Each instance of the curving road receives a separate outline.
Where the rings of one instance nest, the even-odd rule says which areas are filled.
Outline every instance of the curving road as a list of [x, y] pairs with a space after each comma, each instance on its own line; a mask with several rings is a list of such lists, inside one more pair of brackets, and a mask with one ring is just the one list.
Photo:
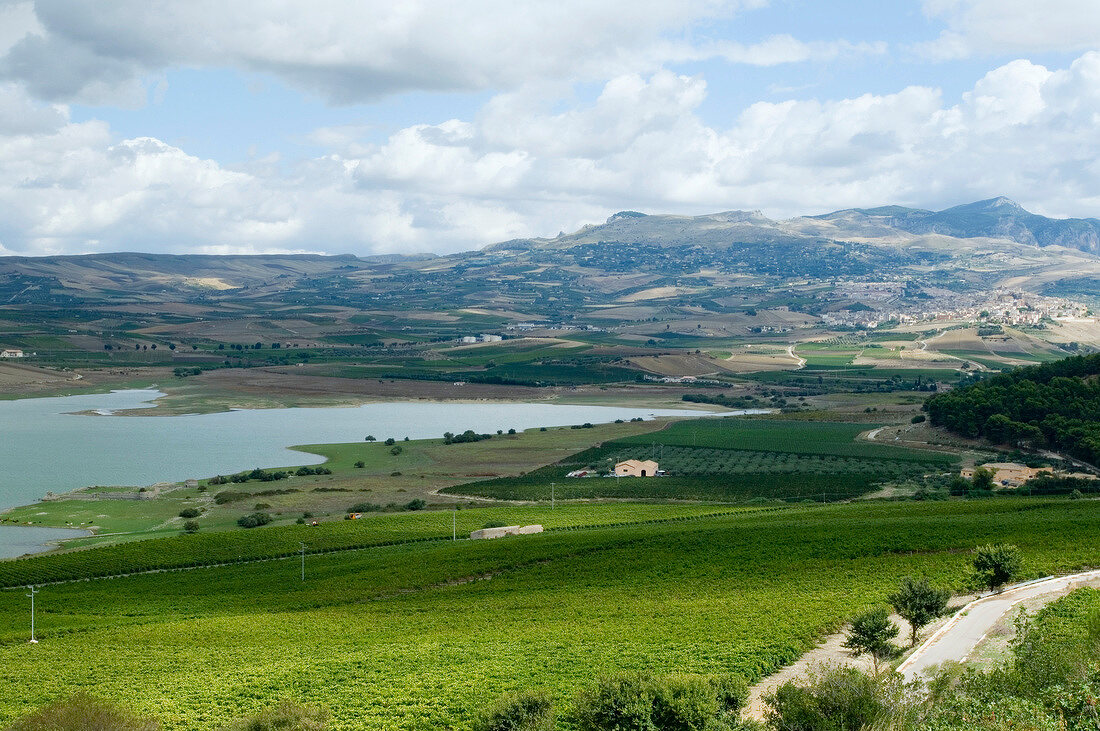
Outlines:
[[1020, 602], [1024, 600], [1064, 591], [1075, 583], [1100, 579], [1100, 569], [1061, 577], [1050, 577], [1010, 587], [999, 594], [995, 594], [980, 598], [966, 605], [953, 616], [951, 620], [919, 646], [897, 669], [908, 682], [925, 673], [934, 666], [948, 660], [965, 661], [974, 649], [997, 623]]

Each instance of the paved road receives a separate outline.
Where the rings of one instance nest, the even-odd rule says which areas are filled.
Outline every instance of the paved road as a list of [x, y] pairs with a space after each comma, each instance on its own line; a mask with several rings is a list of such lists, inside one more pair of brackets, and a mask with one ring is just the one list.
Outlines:
[[1061, 592], [1076, 583], [1100, 578], [1100, 569], [1068, 576], [1045, 579], [1009, 588], [1001, 593], [978, 599], [965, 606], [946, 624], [929, 638], [898, 667], [907, 682], [927, 672], [929, 668], [947, 660], [964, 661], [1001, 618], [1023, 600]]

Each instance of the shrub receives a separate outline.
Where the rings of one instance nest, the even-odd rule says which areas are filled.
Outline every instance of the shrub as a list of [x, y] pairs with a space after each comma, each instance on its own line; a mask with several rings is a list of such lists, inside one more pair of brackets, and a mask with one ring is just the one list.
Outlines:
[[403, 447], [395, 445], [390, 450], [391, 455], [395, 456], [400, 455], [403, 451]]
[[792, 682], [783, 683], [773, 694], [766, 696], [769, 724], [774, 728], [795, 731], [827, 730], [832, 731], [860, 731], [864, 729], [884, 727], [896, 728], [888, 722], [904, 712], [904, 692], [896, 675], [882, 681], [853, 668], [828, 666], [809, 676], [809, 683], [800, 686]]
[[395, 439], [391, 437], [385, 440], [384, 444], [387, 446], [393, 446], [395, 443]]
[[200, 525], [197, 521], [193, 520], [187, 520], [183, 525], [183, 531], [188, 534], [192, 534], [196, 533], [200, 529]]
[[272, 522], [272, 518], [269, 514], [261, 512], [256, 512], [242, 517], [237, 520], [238, 525], [245, 528], [251, 528], [266, 525]]
[[714, 691], [719, 708], [719, 713], [723, 713], [732, 718], [736, 718], [747, 701], [749, 696], [749, 685], [741, 676], [729, 674], [712, 676], [709, 681]]
[[923, 415], [917, 415], [911, 418], [911, 424], [917, 424], [922, 423], [926, 421], [926, 416], [922, 414]]
[[185, 518], [189, 519], [198, 517], [202, 512], [196, 508], [185, 508], [179, 512], [179, 517]]
[[638, 674], [632, 674], [601, 679], [595, 688], [579, 693], [574, 704], [576, 722], [581, 731], [603, 731], [613, 729], [635, 729], [648, 730], [653, 728], [652, 723], [653, 698], [652, 685], [648, 677]]
[[363, 502], [352, 505], [346, 512], [351, 513], [378, 512], [382, 509], [380, 505], [367, 502]]
[[271, 508], [272, 506], [266, 503], [258, 503], [254, 505], [254, 510], [259, 511], [263, 511]]
[[504, 527], [508, 525], [505, 521], [489, 521], [482, 525], [483, 530], [484, 529], [496, 528], [500, 527]]
[[276, 706], [249, 717], [243, 718], [221, 727], [220, 731], [323, 731], [327, 725], [327, 711], [301, 706], [284, 700]]
[[547, 692], [539, 690], [521, 692], [506, 694], [496, 701], [475, 726], [476, 731], [549, 731], [555, 727], [552, 697]]
[[354, 467], [357, 468], [364, 468], [365, 466], [365, 462], [361, 460], [359, 460], [354, 463]]
[[604, 731], [634, 729], [646, 731], [715, 731], [734, 728], [738, 713], [748, 696], [748, 686], [742, 678], [728, 675], [710, 677], [684, 674], [675, 674], [659, 677], [632, 673], [601, 679], [595, 688], [578, 693], [574, 705], [574, 720], [581, 731]]
[[152, 719], [142, 718], [109, 703], [102, 701], [84, 693], [78, 693], [68, 699], [43, 707], [20, 719], [9, 727], [10, 731], [155, 731], [160, 728], [160, 723]]
[[426, 502], [422, 499], [414, 499], [405, 504], [404, 507], [406, 510], [415, 511], [424, 509], [426, 506]]
[[720, 714], [716, 692], [706, 678], [700, 676], [675, 674], [668, 676], [655, 683], [652, 716], [653, 726], [664, 731], [701, 731]]

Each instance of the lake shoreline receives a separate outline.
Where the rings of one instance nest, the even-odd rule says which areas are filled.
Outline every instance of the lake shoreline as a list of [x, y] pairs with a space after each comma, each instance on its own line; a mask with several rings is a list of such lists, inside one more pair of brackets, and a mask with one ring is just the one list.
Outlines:
[[93, 531], [77, 529], [9, 524], [0, 526], [0, 560], [15, 559], [25, 556], [45, 553], [63, 548], [66, 541], [93, 536]]
[[[695, 417], [710, 413], [701, 410], [583, 404], [467, 401], [451, 402], [395, 400], [326, 406], [255, 409], [179, 416], [175, 419], [153, 418], [163, 391], [148, 389], [127, 389], [104, 394], [0, 401], [0, 422], [6, 425], [0, 456], [9, 471], [0, 488], [0, 527], [89, 527], [95, 536], [103, 519], [156, 513], [156, 501], [138, 497], [142, 485], [175, 491], [184, 482], [261, 467], [271, 470], [321, 464], [326, 458], [294, 448], [314, 444], [361, 444], [364, 437], [438, 441], [445, 431], [482, 433], [577, 426], [583, 423], [609, 424], [666, 417]], [[36, 513], [49, 514], [46, 504], [88, 502], [87, 509], [75, 506], [78, 517], [49, 515], [40, 526]], [[107, 502], [78, 494], [90, 492], [134, 492]], [[175, 513], [158, 517], [156, 530], [171, 530], [177, 521]], [[25, 538], [12, 535], [8, 540], [24, 548]], [[56, 534], [51, 540], [66, 540], [79, 534]], [[112, 419], [123, 411], [134, 411], [125, 418]], [[49, 545], [30, 547], [37, 552], [50, 549]], [[99, 419], [81, 418], [92, 413]]]

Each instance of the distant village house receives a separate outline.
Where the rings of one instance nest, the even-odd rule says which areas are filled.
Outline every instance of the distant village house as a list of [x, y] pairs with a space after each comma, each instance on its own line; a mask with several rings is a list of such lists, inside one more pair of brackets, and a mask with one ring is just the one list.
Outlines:
[[0, 358], [21, 358], [26, 356], [23, 351], [19, 349], [5, 349], [0, 351]]
[[649, 477], [656, 476], [658, 472], [658, 462], [650, 460], [636, 460], [630, 459], [616, 464], [614, 470], [615, 477]]

